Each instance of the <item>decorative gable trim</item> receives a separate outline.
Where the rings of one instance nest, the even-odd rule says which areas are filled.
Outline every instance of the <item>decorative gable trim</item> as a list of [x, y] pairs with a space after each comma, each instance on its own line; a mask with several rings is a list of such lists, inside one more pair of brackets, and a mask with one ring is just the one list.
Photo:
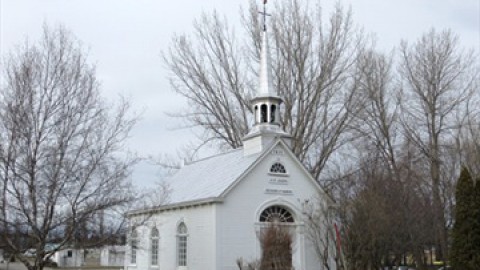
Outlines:
[[333, 198], [327, 193], [325, 191], [316, 180], [307, 169], [300, 161], [293, 152], [287, 145], [283, 140], [278, 140], [280, 141], [276, 144], [281, 144], [286, 151], [287, 153], [303, 172], [311, 182], [317, 189], [320, 192], [330, 201], [328, 202], [333, 204], [335, 202]]
[[333, 198], [327, 193], [323, 189], [299, 160], [291, 150], [289, 146], [284, 142], [282, 138], [277, 137], [269, 147], [249, 166], [247, 170], [240, 175], [230, 186], [221, 193], [220, 198], [225, 198], [231, 190], [251, 172], [267, 155], [271, 153], [276, 146], [281, 145], [285, 149], [286, 153], [298, 166], [316, 188], [320, 192], [329, 200], [329, 203], [334, 203]]

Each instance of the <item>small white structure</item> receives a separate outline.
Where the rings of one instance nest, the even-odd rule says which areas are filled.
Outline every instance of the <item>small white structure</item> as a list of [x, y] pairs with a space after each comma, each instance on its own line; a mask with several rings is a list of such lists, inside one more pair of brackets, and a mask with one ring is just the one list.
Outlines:
[[100, 260], [100, 265], [103, 266], [123, 266], [125, 258], [125, 246], [121, 246], [115, 245], [117, 246], [105, 246], [101, 249]]
[[[271, 223], [287, 227], [292, 234], [293, 243], [290, 251], [292, 267], [299, 270], [315, 270], [324, 268], [315, 252], [314, 244], [306, 235], [304, 208], [308, 202], [320, 198], [322, 204], [327, 205], [331, 200], [291, 150], [291, 136], [282, 129], [279, 112], [282, 100], [273, 89], [269, 60], [266, 32], [263, 32], [259, 87], [255, 97], [251, 101], [255, 122], [249, 133], [243, 139], [243, 147], [226, 153], [206, 158], [184, 166], [172, 177], [165, 181], [171, 191], [169, 203], [159, 208], [141, 210], [128, 213], [131, 226], [127, 240], [128, 246], [125, 261], [125, 270], [163, 269], [174, 270], [237, 270], [236, 260], [240, 258], [250, 261], [260, 258], [262, 252], [258, 237], [259, 232]], [[335, 270], [333, 256], [328, 259], [329, 269]], [[334, 245], [330, 249], [333, 255], [335, 251]], [[147, 222], [140, 222], [147, 217]]]
[[52, 257], [52, 261], [56, 262], [59, 268], [60, 267], [78, 267], [84, 265], [85, 261], [84, 256], [84, 250], [71, 248], [65, 248], [67, 249], [62, 249], [56, 252]]

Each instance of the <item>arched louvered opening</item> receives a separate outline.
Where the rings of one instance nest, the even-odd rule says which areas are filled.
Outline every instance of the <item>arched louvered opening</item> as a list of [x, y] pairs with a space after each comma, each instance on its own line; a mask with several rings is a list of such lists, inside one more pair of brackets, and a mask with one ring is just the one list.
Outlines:
[[276, 205], [266, 208], [260, 215], [259, 221], [261, 222], [282, 223], [291, 223], [295, 222], [293, 216], [291, 212], [285, 208], [281, 206]]
[[267, 120], [267, 106], [266, 104], [262, 104], [260, 108], [261, 112], [261, 117], [260, 121], [261, 123], [265, 123], [269, 122]]
[[278, 162], [275, 163], [271, 166], [270, 171], [272, 173], [285, 174], [287, 173], [286, 169], [284, 165]]
[[273, 123], [277, 120], [275, 118], [276, 114], [276, 105], [271, 105], [271, 117], [270, 122]]

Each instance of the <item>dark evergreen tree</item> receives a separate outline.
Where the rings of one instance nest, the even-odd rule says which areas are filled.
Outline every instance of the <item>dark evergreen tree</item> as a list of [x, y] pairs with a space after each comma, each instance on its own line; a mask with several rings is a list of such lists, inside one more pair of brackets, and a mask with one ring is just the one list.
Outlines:
[[473, 219], [474, 217], [473, 224], [472, 238], [473, 248], [473, 255], [474, 257], [472, 262], [473, 264], [473, 269], [480, 269], [480, 177], [478, 177], [475, 182], [474, 195], [474, 201], [472, 209], [473, 209]]
[[474, 194], [475, 194], [473, 181], [469, 172], [466, 168], [462, 168], [461, 174], [457, 183], [455, 195], [456, 196], [455, 219], [452, 235], [452, 247], [450, 255], [451, 259], [451, 263], [454, 269], [471, 270], [475, 270], [473, 263], [473, 255], [474, 249], [472, 235], [474, 224]]

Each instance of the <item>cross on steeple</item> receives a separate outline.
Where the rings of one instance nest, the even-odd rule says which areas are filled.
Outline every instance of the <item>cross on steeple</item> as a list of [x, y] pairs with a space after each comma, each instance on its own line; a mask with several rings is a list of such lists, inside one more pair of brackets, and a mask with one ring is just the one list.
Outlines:
[[271, 16], [271, 14], [269, 14], [266, 12], [266, 8], [267, 0], [264, 0], [263, 3], [263, 13], [262, 11], [258, 12], [263, 15], [263, 30], [266, 31], [266, 18], [267, 16]]

